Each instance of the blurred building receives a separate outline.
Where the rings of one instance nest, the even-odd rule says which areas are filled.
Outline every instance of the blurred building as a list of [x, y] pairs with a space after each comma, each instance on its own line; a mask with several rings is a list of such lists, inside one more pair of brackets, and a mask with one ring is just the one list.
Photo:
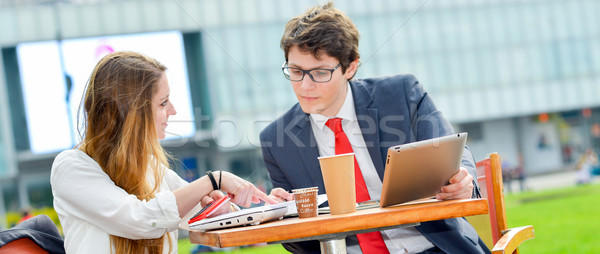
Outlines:
[[[517, 165], [521, 160], [527, 174], [540, 174], [568, 168], [587, 147], [600, 149], [600, 28], [600, 2], [595, 0], [468, 0], [452, 1], [336, 0], [335, 4], [355, 21], [361, 34], [361, 66], [356, 78], [407, 73], [416, 75], [444, 114], [455, 125], [456, 131], [469, 131], [469, 145], [478, 161], [491, 152], [499, 152], [505, 159]], [[235, 0], [138, 0], [122, 1], [96, 0], [30, 1], [0, 0], [0, 213], [26, 207], [52, 206], [52, 198], [49, 177], [51, 164], [58, 151], [38, 152], [32, 144], [41, 137], [32, 137], [27, 94], [49, 85], [68, 87], [85, 85], [85, 80], [73, 84], [69, 78], [59, 79], [59, 84], [50, 84], [51, 77], [26, 89], [20, 45], [35, 42], [47, 42], [58, 47], [56, 64], [46, 64], [49, 69], [61, 65], [67, 53], [61, 47], [71, 40], [120, 35], [125, 36], [170, 31], [180, 34], [185, 63], [186, 85], [189, 89], [191, 113], [188, 122], [193, 122], [193, 135], [166, 140], [164, 144], [179, 160], [173, 165], [185, 178], [194, 179], [209, 169], [230, 170], [255, 182], [267, 178], [260, 153], [258, 135], [261, 129], [296, 102], [288, 81], [283, 77], [280, 68], [284, 59], [279, 43], [286, 21], [321, 1]], [[56, 124], [58, 117], [34, 124], [49, 127]], [[127, 50], [135, 50], [151, 42], [141, 41]], [[72, 129], [68, 144], [76, 143]], [[42, 97], [35, 105], [50, 103]]]

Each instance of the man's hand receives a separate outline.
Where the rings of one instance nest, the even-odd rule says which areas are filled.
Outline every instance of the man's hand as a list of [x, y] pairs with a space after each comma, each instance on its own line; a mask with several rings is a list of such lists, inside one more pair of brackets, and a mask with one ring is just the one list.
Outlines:
[[293, 194], [289, 193], [282, 188], [275, 188], [271, 190], [269, 197], [273, 200], [275, 200], [279, 202], [279, 203], [289, 201], [294, 200]]
[[460, 167], [459, 172], [453, 176], [450, 180], [450, 184], [446, 185], [441, 188], [441, 193], [436, 194], [436, 198], [439, 200], [464, 199], [468, 199], [471, 198], [473, 189], [473, 177], [469, 173], [467, 169]]

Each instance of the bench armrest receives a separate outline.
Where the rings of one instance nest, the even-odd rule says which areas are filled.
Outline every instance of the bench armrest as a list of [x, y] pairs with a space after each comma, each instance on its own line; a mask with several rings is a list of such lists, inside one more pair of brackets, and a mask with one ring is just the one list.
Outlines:
[[533, 226], [529, 225], [531, 226], [526, 226], [514, 228], [509, 229], [503, 232], [503, 236], [497, 242], [492, 251], [492, 253], [496, 254], [505, 253], [513, 253], [518, 247], [522, 243], [527, 240], [534, 238], [534, 231]]

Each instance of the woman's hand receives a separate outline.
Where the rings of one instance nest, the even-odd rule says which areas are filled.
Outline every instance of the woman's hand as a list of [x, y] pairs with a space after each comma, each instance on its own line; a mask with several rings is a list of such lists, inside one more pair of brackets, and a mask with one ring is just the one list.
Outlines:
[[[201, 199], [201, 203], [202, 207], [204, 207], [220, 199], [220, 198], [225, 197], [225, 194], [219, 190], [214, 190], [209, 193], [209, 194], [205, 196]], [[208, 218], [216, 216], [222, 214], [230, 212], [230, 203], [229, 201], [224, 204], [217, 210], [212, 213], [212, 214], [208, 216]]]
[[253, 185], [253, 184], [229, 172], [223, 171], [220, 174], [222, 179], [220, 179], [221, 185], [221, 189], [227, 192], [230, 197], [232, 202], [236, 204], [240, 205], [244, 207], [249, 207], [253, 203], [260, 203], [261, 200], [266, 202], [270, 204], [274, 204], [279, 203], [272, 199]]
[[204, 207], [209, 204], [225, 196], [226, 195], [222, 192], [218, 190], [212, 190], [208, 195], [204, 196], [201, 200], [201, 206]]

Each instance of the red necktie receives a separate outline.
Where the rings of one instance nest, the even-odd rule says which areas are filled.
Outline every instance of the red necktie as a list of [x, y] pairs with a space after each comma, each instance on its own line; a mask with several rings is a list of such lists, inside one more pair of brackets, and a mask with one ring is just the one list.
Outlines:
[[[369, 233], [357, 234], [360, 246], [363, 253], [389, 253], [381, 235], [379, 231]], [[326, 124], [335, 134], [335, 154], [353, 153], [352, 147], [347, 137], [342, 128], [342, 118], [332, 118], [327, 121]], [[363, 177], [355, 156], [354, 160], [355, 176], [356, 202], [361, 202], [371, 200]]]

